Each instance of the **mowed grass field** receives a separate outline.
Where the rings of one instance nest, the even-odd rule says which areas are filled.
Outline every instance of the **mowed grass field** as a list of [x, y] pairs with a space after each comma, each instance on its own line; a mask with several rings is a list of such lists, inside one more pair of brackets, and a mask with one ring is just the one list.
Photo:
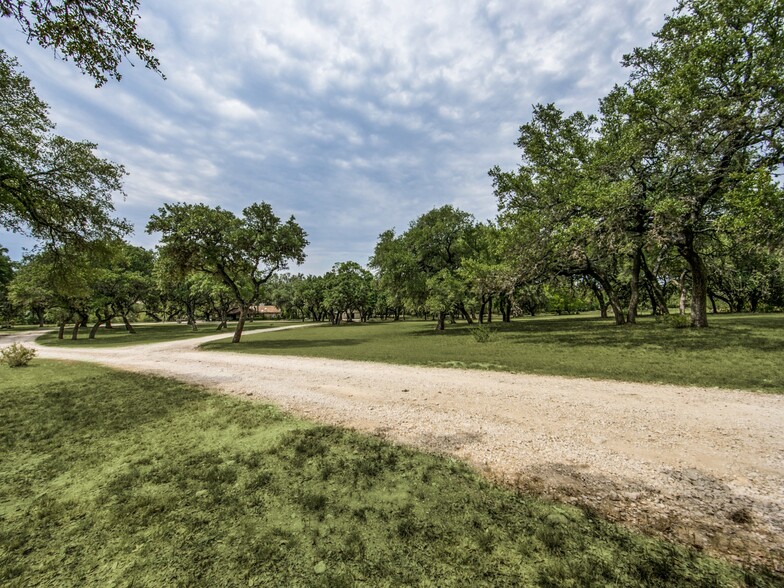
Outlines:
[[784, 393], [784, 314], [709, 316], [710, 328], [702, 330], [671, 328], [644, 316], [637, 325], [615, 326], [613, 321], [592, 316], [542, 317], [517, 319], [508, 324], [493, 322], [490, 327], [494, 332], [489, 342], [477, 343], [465, 322], [447, 326], [445, 333], [434, 332], [434, 323], [414, 320], [395, 322], [348, 323], [340, 326], [249, 335], [238, 346], [224, 341], [205, 343], [203, 349], [252, 353], [308, 356], [429, 366], [467, 368], [606, 379], [756, 390]]
[[[161, 324], [146, 324], [134, 325], [135, 334], [130, 334], [120, 322], [110, 329], [100, 327], [95, 339], [88, 339], [90, 328], [82, 328], [76, 341], [71, 340], [72, 329], [66, 329], [65, 336], [63, 340], [57, 339], [57, 331], [45, 333], [35, 341], [41, 345], [58, 346], [106, 347], [136, 345], [189, 339], [218, 334], [217, 323], [199, 323], [197, 331], [193, 331], [190, 325], [169, 323]], [[256, 321], [245, 323], [244, 334], [256, 330], [284, 326], [289, 323], [282, 321]], [[237, 323], [229, 323], [229, 328], [222, 331], [230, 338]]]
[[488, 483], [460, 462], [395, 446], [374, 438], [294, 419], [266, 405], [226, 397], [164, 379], [119, 372], [87, 364], [34, 361], [26, 368], [0, 370], [0, 586], [661, 586], [771, 586], [782, 580], [762, 571], [748, 571], [674, 545], [637, 535], [575, 508], [535, 500]]

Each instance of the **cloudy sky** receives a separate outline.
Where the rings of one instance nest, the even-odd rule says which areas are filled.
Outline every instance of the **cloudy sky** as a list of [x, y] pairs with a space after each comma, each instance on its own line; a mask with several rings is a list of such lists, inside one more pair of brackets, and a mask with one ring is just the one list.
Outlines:
[[[154, 43], [166, 80], [141, 67], [123, 67], [123, 79], [98, 89], [71, 64], [54, 59], [51, 52], [26, 43], [15, 22], [0, 19], [0, 46], [16, 56], [39, 94], [48, 104], [60, 135], [97, 142], [102, 156], [127, 166], [126, 200], [117, 202], [117, 213], [136, 224], [133, 243], [153, 247], [157, 239], [143, 231], [148, 218], [163, 202], [201, 202], [238, 212], [254, 201], [268, 201], [281, 218], [293, 214], [309, 235], [308, 260], [298, 271], [322, 274], [336, 261], [355, 260], [365, 265], [380, 232], [392, 227], [404, 231], [410, 221], [434, 207], [450, 203], [484, 220], [494, 218], [496, 206], [487, 172], [494, 165], [512, 169], [521, 157], [514, 142], [534, 103], [556, 102], [562, 109], [595, 112], [599, 98], [628, 75], [618, 62], [633, 47], [649, 44], [675, 0], [576, 0], [394, 1], [366, 0], [250, 2], [243, 0], [142, 0], [140, 32]], [[0, 232], [0, 242], [17, 258], [34, 243], [19, 236]]]

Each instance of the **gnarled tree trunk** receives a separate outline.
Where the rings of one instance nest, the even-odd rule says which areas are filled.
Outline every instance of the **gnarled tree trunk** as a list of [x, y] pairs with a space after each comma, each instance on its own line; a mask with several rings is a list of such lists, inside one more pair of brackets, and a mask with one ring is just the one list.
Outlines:
[[136, 332], [134, 328], [129, 321], [126, 314], [122, 314], [122, 317], [126, 331], [132, 334], [136, 334]]
[[438, 315], [437, 320], [435, 328], [436, 331], [443, 331], [445, 328], [445, 324], [446, 314], [445, 310], [438, 313]]
[[244, 305], [240, 305], [240, 312], [238, 320], [232, 340], [233, 343], [238, 343], [240, 342], [246, 318], [247, 309]]
[[704, 328], [708, 326], [707, 315], [707, 293], [708, 287], [707, 272], [701, 256], [697, 251], [695, 247], [692, 239], [687, 236], [686, 243], [679, 250], [681, 254], [689, 265], [689, 269], [692, 277], [691, 284], [691, 327]]
[[642, 253], [639, 247], [635, 252], [633, 259], [630, 284], [630, 296], [627, 317], [627, 322], [630, 324], [636, 324], [637, 312], [639, 302], [639, 287], [641, 267], [641, 261]]

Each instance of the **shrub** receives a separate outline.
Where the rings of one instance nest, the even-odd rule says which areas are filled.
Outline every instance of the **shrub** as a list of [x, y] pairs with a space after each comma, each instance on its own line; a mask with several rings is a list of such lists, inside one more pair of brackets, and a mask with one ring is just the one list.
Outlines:
[[493, 332], [490, 328], [483, 324], [480, 324], [475, 327], [471, 329], [471, 333], [477, 343], [484, 343], [489, 342], [492, 338]]
[[657, 324], [665, 327], [674, 328], [689, 328], [691, 324], [690, 316], [686, 314], [668, 314], [664, 315], [660, 315], [656, 317]]
[[29, 348], [17, 343], [15, 343], [0, 350], [0, 363], [7, 363], [9, 367], [21, 367], [27, 365], [32, 358], [36, 355], [36, 350]]

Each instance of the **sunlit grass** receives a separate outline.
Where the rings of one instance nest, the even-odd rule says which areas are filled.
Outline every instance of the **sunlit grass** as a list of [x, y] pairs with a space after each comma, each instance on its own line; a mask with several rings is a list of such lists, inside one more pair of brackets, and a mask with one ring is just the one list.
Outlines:
[[784, 392], [784, 314], [766, 315], [719, 315], [710, 317], [710, 328], [702, 330], [671, 328], [644, 316], [637, 325], [617, 327], [610, 321], [591, 316], [545, 317], [518, 319], [509, 324], [494, 322], [491, 327], [494, 331], [489, 343], [477, 343], [465, 322], [449, 326], [444, 333], [434, 332], [432, 322], [418, 321], [355, 323], [341, 326], [250, 335], [239, 345], [218, 341], [205, 344], [203, 349], [269, 354], [309, 356], [431, 366], [494, 370], [644, 382], [652, 382]]
[[527, 498], [489, 483], [455, 460], [422, 454], [359, 434], [289, 418], [270, 406], [229, 398], [164, 379], [111, 371], [102, 366], [35, 361], [28, 368], [2, 369], [0, 389], [0, 586], [699, 586], [772, 585], [776, 579], [743, 570], [680, 547], [639, 536], [577, 509]]
[[[79, 337], [75, 341], [71, 339], [71, 330], [67, 329], [63, 340], [57, 339], [57, 332], [50, 332], [43, 335], [35, 341], [40, 344], [50, 346], [64, 346], [105, 347], [135, 345], [190, 339], [220, 333], [216, 330], [218, 323], [197, 323], [197, 330], [193, 331], [190, 325], [184, 324], [166, 323], [164, 324], [148, 324], [134, 325], [136, 334], [129, 333], [122, 324], [114, 325], [112, 329], [99, 328], [95, 339], [88, 339], [89, 328], [82, 328], [79, 333]], [[261, 321], [247, 322], [244, 331], [246, 333], [261, 329], [283, 326], [290, 323], [282, 321]], [[230, 338], [236, 325], [229, 322], [229, 328], [222, 331]]]

